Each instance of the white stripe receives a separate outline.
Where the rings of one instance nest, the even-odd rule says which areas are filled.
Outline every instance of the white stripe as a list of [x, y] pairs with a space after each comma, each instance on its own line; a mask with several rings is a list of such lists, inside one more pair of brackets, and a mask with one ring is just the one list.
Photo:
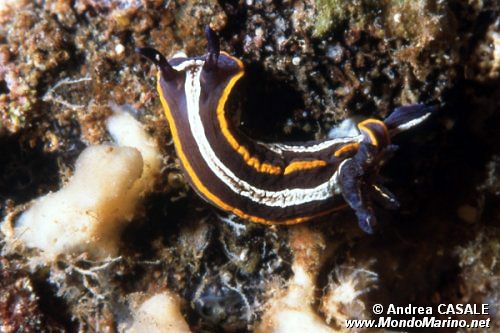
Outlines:
[[409, 121], [398, 126], [396, 129], [398, 133], [409, 129], [416, 126], [426, 120], [431, 114], [430, 112], [429, 112], [418, 118], [413, 119]]
[[362, 142], [363, 138], [356, 126], [357, 122], [353, 117], [344, 120], [329, 131], [328, 136], [328, 140], [311, 146], [305, 146], [297, 144], [291, 144], [267, 143], [258, 142], [260, 145], [265, 147], [278, 154], [282, 154], [283, 152], [304, 153], [316, 153], [326, 149], [328, 149], [335, 145], [341, 145], [351, 143], [357, 143]]
[[283, 208], [327, 199], [340, 192], [337, 182], [337, 173], [336, 171], [328, 181], [313, 188], [299, 188], [287, 189], [279, 191], [267, 191], [253, 186], [237, 177], [216, 155], [209, 143], [206, 137], [204, 128], [201, 120], [199, 106], [199, 98], [201, 89], [200, 82], [201, 69], [203, 65], [193, 61], [189, 61], [189, 65], [182, 63], [176, 66], [183, 69], [186, 68], [186, 77], [185, 88], [188, 117], [192, 134], [197, 144], [203, 158], [213, 173], [234, 192], [251, 200], [258, 203], [273, 207], [281, 207]]
[[182, 71], [186, 70], [186, 68], [193, 66], [199, 67], [201, 68], [205, 62], [202, 60], [190, 59], [192, 60], [187, 60], [182, 62], [175, 66], [173, 66], [174, 69], [178, 71]]
[[[258, 144], [278, 154], [282, 154], [283, 152], [304, 153], [313, 153], [318, 152], [322, 150], [327, 149], [334, 145], [358, 142], [361, 142], [363, 138], [363, 135], [357, 135], [357, 136], [338, 138], [334, 138], [314, 145], [308, 146], [294, 145], [290, 145], [278, 143], [266, 143], [257, 141]], [[194, 59], [190, 59], [192, 60], [187, 60], [173, 67], [175, 70], [180, 71], [186, 70], [189, 67], [202, 67], [204, 63], [204, 60]]]
[[283, 152], [304, 153], [314, 153], [329, 148], [334, 145], [358, 142], [362, 142], [363, 136], [359, 135], [354, 137], [338, 138], [330, 140], [314, 145], [310, 146], [290, 145], [275, 143], [266, 143], [258, 142], [260, 145], [265, 147], [278, 154], [282, 154]]

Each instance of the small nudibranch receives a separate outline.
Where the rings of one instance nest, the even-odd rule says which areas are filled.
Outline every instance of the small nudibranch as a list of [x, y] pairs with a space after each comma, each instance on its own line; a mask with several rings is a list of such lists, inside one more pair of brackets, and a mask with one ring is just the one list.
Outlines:
[[353, 137], [341, 137], [324, 140], [290, 144], [270, 144], [257, 141], [243, 134], [230, 120], [225, 108], [226, 102], [236, 83], [244, 75], [244, 66], [240, 60], [220, 50], [218, 38], [211, 29], [207, 27], [208, 51], [206, 55], [191, 58], [179, 57], [168, 60], [153, 48], [141, 48], [136, 51], [158, 66], [157, 88], [165, 114], [170, 126], [176, 151], [186, 176], [193, 189], [208, 202], [243, 219], [264, 224], [296, 224], [322, 216], [349, 205], [355, 211], [361, 228], [370, 234], [375, 223], [372, 200], [388, 208], [397, 208], [399, 204], [393, 195], [375, 180], [380, 167], [389, 157], [395, 146], [391, 144], [391, 137], [401, 131], [417, 125], [429, 116], [432, 108], [420, 104], [397, 108], [386, 120], [368, 119], [357, 124], [361, 134]]

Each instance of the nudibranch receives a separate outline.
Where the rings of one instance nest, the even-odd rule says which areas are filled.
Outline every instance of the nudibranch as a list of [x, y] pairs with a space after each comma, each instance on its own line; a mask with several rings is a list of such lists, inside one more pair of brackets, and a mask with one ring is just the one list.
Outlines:
[[421, 104], [396, 108], [386, 120], [367, 119], [357, 124], [360, 134], [352, 137], [341, 137], [309, 142], [285, 144], [273, 144], [261, 142], [246, 135], [231, 122], [226, 109], [226, 102], [236, 83], [244, 74], [244, 66], [240, 60], [220, 50], [219, 41], [214, 31], [207, 27], [206, 32], [208, 43], [207, 55], [195, 57], [178, 57], [168, 60], [157, 50], [150, 48], [141, 48], [136, 51], [158, 66], [157, 88], [165, 114], [170, 126], [176, 151], [186, 176], [193, 189], [208, 202], [243, 219], [258, 223], [286, 225], [304, 222], [330, 213], [348, 205], [355, 211], [361, 229], [370, 234], [376, 221], [373, 206], [373, 201], [387, 208], [396, 209], [399, 205], [395, 196], [379, 183], [377, 175], [381, 166], [389, 159], [396, 147], [391, 142], [391, 137], [399, 132], [417, 125], [430, 115], [432, 108]]

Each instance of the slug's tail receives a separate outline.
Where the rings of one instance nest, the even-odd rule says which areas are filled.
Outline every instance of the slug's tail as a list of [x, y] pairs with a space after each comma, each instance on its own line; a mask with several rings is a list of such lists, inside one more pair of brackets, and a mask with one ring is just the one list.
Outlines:
[[423, 104], [413, 104], [415, 105], [402, 106], [395, 109], [384, 121], [385, 124], [391, 136], [393, 136], [401, 132], [411, 128], [418, 125], [427, 119], [431, 114], [437, 110], [437, 106], [431, 106]]

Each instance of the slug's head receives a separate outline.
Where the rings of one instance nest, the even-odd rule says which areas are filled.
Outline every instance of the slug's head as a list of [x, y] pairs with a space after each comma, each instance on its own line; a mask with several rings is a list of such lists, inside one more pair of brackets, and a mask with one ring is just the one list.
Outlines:
[[207, 27], [205, 33], [208, 42], [207, 53], [202, 56], [187, 58], [189, 57], [175, 57], [168, 60], [158, 51], [152, 48], [138, 48], [137, 52], [144, 57], [156, 64], [159, 70], [159, 77], [158, 88], [159, 92], [169, 105], [171, 109], [182, 108], [189, 104], [188, 101], [197, 100], [200, 109], [216, 110], [219, 101], [227, 96], [226, 91], [231, 89], [234, 84], [242, 75], [244, 71], [243, 65], [241, 61], [225, 53], [220, 51], [219, 39], [213, 30]]

